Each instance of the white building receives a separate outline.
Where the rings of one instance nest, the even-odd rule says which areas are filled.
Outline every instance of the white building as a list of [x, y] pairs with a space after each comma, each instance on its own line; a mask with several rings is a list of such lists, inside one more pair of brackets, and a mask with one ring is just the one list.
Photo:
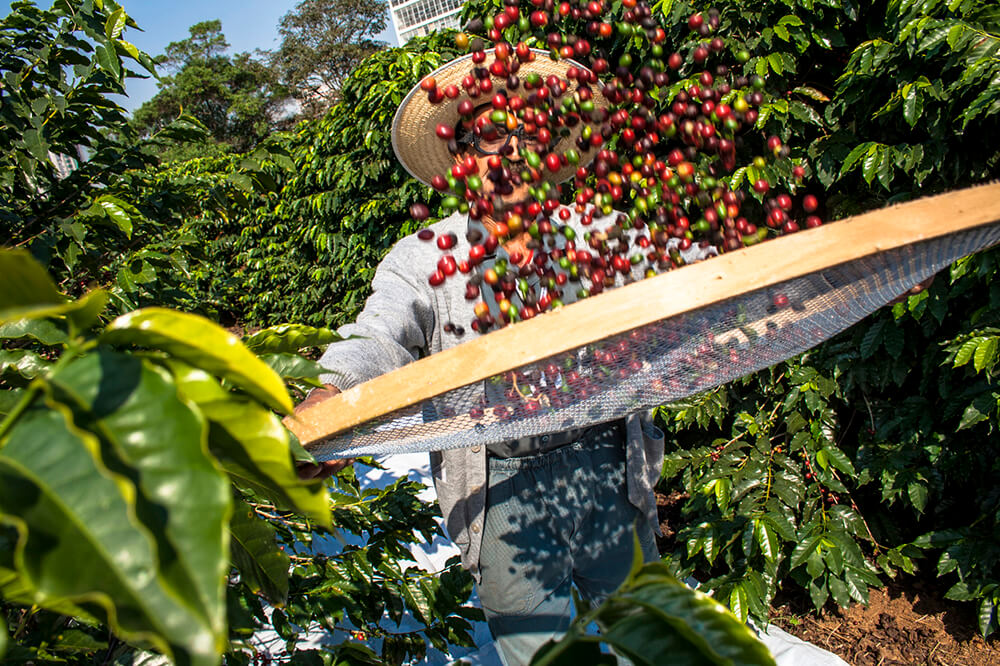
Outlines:
[[390, 0], [390, 17], [398, 46], [402, 46], [412, 38], [418, 36], [423, 36], [438, 29], [459, 27], [459, 14], [464, 0]]

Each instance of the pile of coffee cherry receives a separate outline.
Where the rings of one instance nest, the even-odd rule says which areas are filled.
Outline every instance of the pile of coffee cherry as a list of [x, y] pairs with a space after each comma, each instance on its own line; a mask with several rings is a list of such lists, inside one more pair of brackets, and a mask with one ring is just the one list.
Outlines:
[[[451, 170], [433, 177], [432, 186], [441, 193], [444, 214], [460, 211], [472, 220], [489, 220], [488, 232], [470, 231], [468, 257], [453, 257], [457, 238], [422, 230], [419, 238], [436, 242], [443, 254], [427, 279], [435, 288], [452, 279], [466, 279], [466, 298], [477, 301], [470, 327], [478, 333], [519, 321], [641, 276], [648, 277], [685, 265], [684, 254], [695, 246], [705, 258], [822, 224], [817, 196], [777, 190], [780, 181], [793, 190], [801, 187], [808, 171], [804, 160], [791, 160], [789, 148], [776, 136], [766, 137], [758, 128], [761, 110], [771, 101], [762, 77], [743, 73], [751, 54], [727, 47], [718, 12], [695, 13], [687, 19], [692, 38], [685, 52], [669, 52], [660, 16], [643, 0], [622, 0], [620, 16], [612, 17], [603, 1], [506, 0], [503, 10], [485, 21], [473, 20], [456, 38], [457, 45], [471, 51], [471, 66], [459, 85], [439, 86], [432, 76], [420, 83], [431, 104], [460, 99], [458, 126], [438, 125], [436, 135], [457, 158]], [[489, 156], [486, 174], [464, 148], [471, 139], [478, 146], [508, 146], [511, 133], [518, 137], [516, 157], [510, 150]], [[522, 72], [524, 65], [539, 57], [579, 62], [586, 68], [567, 63], [564, 77]], [[527, 253], [513, 252], [507, 261], [479, 271], [486, 256], [527, 232]], [[611, 63], [602, 46], [626, 41], [642, 54], [642, 60], [627, 51]], [[431, 215], [428, 205], [413, 204], [410, 215], [420, 221]], [[574, 212], [586, 231], [580, 235], [566, 223]], [[551, 183], [554, 173], [568, 171], [573, 177], [563, 184]], [[449, 324], [451, 332], [464, 332], [464, 325]], [[529, 285], [526, 276], [537, 275], [537, 283]]]

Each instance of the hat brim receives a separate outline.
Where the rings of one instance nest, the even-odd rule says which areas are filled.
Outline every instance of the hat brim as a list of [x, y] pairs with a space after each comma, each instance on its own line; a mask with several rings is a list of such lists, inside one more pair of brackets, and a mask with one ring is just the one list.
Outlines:
[[[447, 147], [447, 143], [435, 135], [438, 124], [455, 127], [460, 121], [458, 107], [462, 100], [470, 98], [461, 87], [462, 79], [475, 67], [489, 67], [494, 58], [491, 50], [484, 63], [473, 65], [472, 54], [453, 59], [427, 76], [435, 77], [439, 91], [450, 85], [456, 85], [463, 92], [455, 99], [444, 98], [440, 103], [432, 104], [419, 84], [410, 91], [399, 106], [393, 120], [391, 132], [392, 145], [398, 160], [409, 173], [428, 186], [435, 175], [444, 175], [455, 162]], [[586, 67], [571, 59], [552, 60], [548, 52], [532, 48], [536, 59], [520, 64], [518, 75], [522, 80], [525, 73], [538, 73], [543, 79], [553, 74], [562, 79], [566, 79], [566, 72], [571, 67], [589, 71]], [[569, 164], [555, 172], [545, 171], [545, 180], [557, 183], [570, 179], [580, 165], [586, 165], [593, 159], [596, 151], [592, 149], [581, 154], [580, 164]], [[566, 147], [574, 146], [585, 124], [581, 122], [572, 127], [569, 137], [562, 139]], [[592, 90], [595, 108], [609, 108], [609, 102], [595, 85]], [[507, 81], [490, 73], [495, 88], [506, 88]], [[484, 96], [476, 100], [486, 104], [490, 97]]]

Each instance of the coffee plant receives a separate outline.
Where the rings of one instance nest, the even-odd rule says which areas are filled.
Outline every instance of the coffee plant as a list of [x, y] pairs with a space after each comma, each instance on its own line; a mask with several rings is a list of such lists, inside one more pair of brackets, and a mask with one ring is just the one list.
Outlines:
[[[0, 24], [4, 150], [0, 203], [5, 242], [18, 249], [0, 251], [0, 474], [0, 648], [5, 662], [47, 661], [139, 663], [148, 648], [182, 663], [247, 663], [271, 657], [257, 634], [264, 625], [277, 628], [286, 660], [364, 658], [370, 663], [398, 663], [429, 645], [467, 644], [469, 575], [454, 564], [440, 577], [406, 565], [408, 544], [438, 533], [433, 508], [415, 498], [422, 486], [404, 481], [382, 491], [362, 491], [350, 470], [336, 480], [336, 491], [297, 479], [292, 462], [309, 459], [274, 414], [290, 412], [293, 398], [316, 384], [319, 367], [298, 354], [339, 339], [332, 331], [299, 325], [277, 326], [240, 340], [206, 319], [146, 304], [171, 304], [211, 313], [223, 299], [201, 299], [220, 272], [207, 260], [226, 248], [203, 245], [230, 223], [278, 188], [275, 176], [291, 166], [281, 146], [272, 143], [236, 160], [158, 167], [149, 146], [201, 136], [198, 125], [185, 117], [145, 141], [131, 139], [122, 111], [106, 94], [120, 92], [128, 58], [152, 70], [150, 59], [122, 38], [123, 26], [134, 25], [116, 3], [58, 1], [49, 11], [18, 2]], [[382, 653], [371, 652], [359, 636], [324, 651], [299, 649], [298, 632], [321, 628], [354, 630], [381, 641]], [[391, 626], [405, 611], [419, 619], [402, 633]], [[356, 545], [333, 548], [329, 539]], [[70, 155], [72, 168], [56, 169]]]
[[[764, 619], [777, 589], [803, 589], [819, 609], [830, 599], [839, 605], [866, 600], [868, 587], [900, 572], [930, 569], [950, 581], [949, 598], [976, 602], [984, 635], [997, 629], [996, 457], [990, 435], [996, 427], [996, 394], [990, 384], [996, 356], [995, 251], [959, 261], [928, 290], [892, 307], [804, 356], [681, 404], [662, 408], [661, 415], [677, 446], [665, 464], [663, 488], [684, 489], [683, 521], [668, 557], [678, 573], [695, 573], [739, 614]], [[997, 176], [1000, 152], [975, 145], [999, 130], [996, 77], [1000, 76], [1000, 15], [989, 2], [897, 2], [865, 7], [839, 2], [714, 3], [731, 34], [748, 36], [741, 46], [751, 51], [747, 66], [792, 91], [761, 111], [761, 122], [804, 151], [826, 191], [826, 208], [831, 218]], [[974, 487], [975, 512], [963, 502]]]
[[[111, 0], [59, 0], [48, 11], [20, 1], [0, 24], [4, 151], [0, 181], [0, 217], [9, 249], [0, 250], [0, 522], [0, 654], [5, 662], [145, 663], [162, 653], [177, 663], [404, 663], [428, 651], [471, 644], [470, 623], [482, 614], [466, 605], [472, 578], [453, 559], [442, 572], [426, 572], [408, 563], [410, 544], [440, 534], [435, 507], [417, 499], [422, 486], [404, 479], [383, 490], [363, 490], [351, 467], [329, 483], [299, 481], [293, 465], [311, 460], [278, 418], [317, 383], [316, 348], [340, 340], [331, 330], [299, 324], [274, 325], [241, 339], [206, 318], [161, 306], [167, 304], [243, 324], [268, 317], [238, 278], [261, 271], [269, 285], [292, 277], [302, 289], [319, 278], [290, 263], [273, 273], [275, 255], [250, 253], [265, 238], [269, 252], [285, 252], [303, 262], [347, 241], [368, 251], [337, 256], [353, 277], [333, 293], [353, 309], [364, 278], [355, 274], [353, 259], [374, 262], [391, 243], [375, 222], [398, 210], [399, 234], [409, 229], [398, 188], [418, 193], [388, 158], [387, 114], [409, 86], [398, 75], [415, 79], [441, 62], [433, 41], [376, 58], [345, 86], [367, 123], [358, 136], [359, 117], [272, 139], [251, 154], [160, 166], [153, 155], [155, 142], [197, 139], [204, 131], [188, 117], [142, 141], [130, 135], [122, 110], [106, 95], [121, 92], [129, 60], [153, 71], [151, 60], [122, 37], [132, 19]], [[382, 155], [361, 170], [372, 199], [359, 214], [343, 177], [355, 177], [350, 160], [302, 164], [326, 140], [353, 159]], [[305, 255], [276, 218], [294, 226], [312, 212], [357, 214], [342, 231], [325, 236], [329, 216], [307, 229]], [[737, 642], [750, 634], [713, 609], [715, 620], [698, 629]], [[311, 307], [330, 314], [339, 306], [318, 293], [292, 303], [303, 320]], [[682, 608], [688, 591], [667, 576], [661, 576]], [[330, 632], [335, 642], [317, 646], [312, 632]], [[374, 92], [367, 89], [376, 73], [388, 82]], [[690, 631], [676, 645], [708, 640]]]

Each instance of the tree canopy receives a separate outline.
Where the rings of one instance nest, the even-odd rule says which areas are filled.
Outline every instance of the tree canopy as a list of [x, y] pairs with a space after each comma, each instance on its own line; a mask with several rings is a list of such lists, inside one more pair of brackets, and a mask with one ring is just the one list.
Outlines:
[[188, 39], [170, 43], [156, 61], [175, 72], [160, 79], [158, 93], [134, 113], [133, 123], [142, 135], [148, 135], [167, 125], [183, 112], [197, 119], [209, 130], [210, 140], [198, 144], [172, 147], [163, 155], [171, 160], [201, 155], [250, 150], [273, 131], [288, 124], [291, 116], [287, 91], [279, 82], [276, 73], [261, 56], [248, 53], [227, 55], [228, 45], [219, 20], [200, 22], [190, 27]]
[[383, 0], [303, 0], [280, 20], [279, 29], [282, 39], [281, 47], [272, 55], [272, 62], [282, 81], [291, 90], [302, 106], [305, 115], [313, 117], [326, 110], [338, 97], [345, 78], [365, 57], [384, 47], [385, 43], [372, 39], [387, 26], [387, 3]]

